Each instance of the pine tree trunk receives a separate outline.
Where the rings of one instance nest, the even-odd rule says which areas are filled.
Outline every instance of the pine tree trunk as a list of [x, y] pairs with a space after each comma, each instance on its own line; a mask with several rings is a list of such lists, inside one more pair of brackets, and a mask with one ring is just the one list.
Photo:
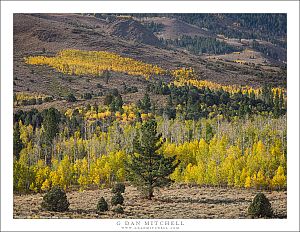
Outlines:
[[154, 197], [153, 193], [153, 189], [152, 185], [149, 185], [148, 192], [148, 199], [151, 200], [152, 198], [153, 197]]

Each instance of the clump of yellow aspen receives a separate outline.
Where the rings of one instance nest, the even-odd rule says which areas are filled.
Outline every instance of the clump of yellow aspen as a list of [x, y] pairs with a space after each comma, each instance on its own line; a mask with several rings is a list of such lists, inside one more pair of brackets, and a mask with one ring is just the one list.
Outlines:
[[[174, 79], [174, 84], [178, 86], [188, 84], [199, 88], [206, 87], [214, 90], [223, 88], [226, 92], [235, 93], [240, 91], [250, 94], [252, 91], [257, 97], [262, 88], [253, 88], [249, 86], [227, 85], [223, 85], [205, 80], [199, 80], [194, 70], [190, 67], [184, 67], [173, 70], [167, 70], [155, 65], [150, 64], [130, 58], [121, 56], [115, 53], [104, 51], [87, 51], [71, 49], [61, 50], [55, 57], [37, 56], [30, 56], [25, 58], [25, 63], [33, 65], [47, 65], [65, 74], [72, 75], [86, 75], [101, 76], [103, 72], [107, 70], [137, 76], [142, 76], [148, 79], [154, 76], [158, 76], [171, 75]], [[286, 92], [283, 88], [274, 88], [271, 90], [275, 93], [277, 90], [280, 95]]]
[[167, 72], [156, 65], [149, 64], [130, 58], [121, 56], [115, 53], [103, 51], [85, 51], [68, 49], [60, 51], [57, 55], [53, 57], [37, 56], [32, 56], [25, 58], [25, 62], [29, 64], [36, 65], [48, 65], [65, 74], [74, 75], [92, 75], [97, 76], [101, 75], [103, 71], [108, 70], [116, 72], [125, 73], [131, 75], [143, 76], [147, 79], [154, 75], [163, 75]]

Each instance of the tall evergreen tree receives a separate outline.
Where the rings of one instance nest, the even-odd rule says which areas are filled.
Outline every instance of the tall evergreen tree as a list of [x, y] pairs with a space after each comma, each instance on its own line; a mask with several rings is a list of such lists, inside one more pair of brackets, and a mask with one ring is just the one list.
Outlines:
[[20, 138], [20, 131], [19, 124], [20, 123], [16, 122], [14, 127], [13, 138], [13, 153], [17, 160], [19, 159], [19, 155], [21, 150], [22, 150], [24, 145], [23, 144], [21, 139]]
[[281, 111], [280, 107], [280, 103], [279, 105], [280, 101], [278, 89], [275, 94], [274, 101], [273, 113], [276, 118], [278, 118], [280, 114], [280, 109]]
[[152, 199], [155, 186], [156, 187], [161, 187], [166, 185], [170, 182], [169, 175], [174, 171], [178, 164], [175, 161], [176, 157], [171, 157], [167, 158], [159, 152], [159, 150], [163, 144], [161, 137], [162, 135], [157, 133], [157, 124], [155, 120], [151, 120], [144, 123], [143, 124], [140, 132], [134, 141], [134, 152], [131, 156], [131, 160], [126, 163], [126, 171], [128, 180], [138, 187], [147, 197], [150, 201]]
[[145, 93], [144, 97], [141, 102], [142, 104], [142, 111], [143, 109], [145, 113], [149, 113], [151, 109], [151, 103], [150, 98], [148, 93]]
[[50, 108], [47, 112], [45, 117], [43, 125], [45, 130], [45, 141], [47, 145], [51, 145], [54, 138], [59, 131], [59, 121], [60, 121], [58, 113], [56, 109], [52, 108]]
[[46, 151], [45, 158], [46, 164], [50, 165], [51, 161], [52, 145], [54, 137], [58, 134], [59, 130], [59, 126], [60, 116], [59, 112], [55, 109], [53, 108], [49, 108], [51, 109], [47, 110], [45, 118], [43, 124], [45, 132], [44, 131], [44, 135], [45, 153]]

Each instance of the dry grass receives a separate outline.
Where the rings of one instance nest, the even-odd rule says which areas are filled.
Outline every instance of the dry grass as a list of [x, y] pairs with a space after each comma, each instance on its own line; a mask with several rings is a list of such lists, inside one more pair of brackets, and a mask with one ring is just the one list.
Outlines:
[[[127, 186], [124, 196], [124, 214], [117, 214], [110, 211], [104, 213], [100, 215], [96, 214], [95, 210], [98, 199], [102, 196], [110, 203], [111, 195], [110, 189], [94, 190], [87, 190], [83, 192], [74, 191], [67, 193], [70, 204], [70, 208], [68, 212], [62, 213], [43, 211], [40, 207], [42, 200], [42, 194], [21, 195], [14, 195], [14, 218], [113, 218], [156, 218], [171, 219], [180, 218], [184, 219], [227, 218], [225, 219], [247, 218], [247, 208], [257, 192], [256, 190], [205, 187], [189, 187], [185, 185], [176, 185], [157, 191], [153, 200], [142, 199], [138, 191], [133, 186]], [[287, 218], [287, 195], [286, 191], [276, 192], [263, 191], [271, 202], [276, 218]]]

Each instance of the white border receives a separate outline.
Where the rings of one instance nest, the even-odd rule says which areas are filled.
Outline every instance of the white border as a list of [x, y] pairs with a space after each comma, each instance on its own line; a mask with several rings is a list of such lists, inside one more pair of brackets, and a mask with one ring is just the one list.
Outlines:
[[185, 225], [179, 229], [183, 231], [196, 231], [203, 230], [208, 231], [219, 230], [228, 231], [255, 230], [282, 231], [299, 229], [299, 122], [299, 16], [298, 11], [300, 2], [282, 1], [256, 1], [252, 2], [232, 1], [208, 2], [180, 1], [128, 2], [123, 1], [103, 2], [89, 1], [77, 2], [63, 1], [47, 2], [41, 1], [27, 2], [23, 1], [13, 2], [1, 1], [1, 7], [1, 113], [1, 222], [2, 230], [11, 231], [40, 231], [44, 230], [95, 231], [103, 230], [108, 231], [118, 230], [117, 222], [122, 220], [112, 220], [74, 219], [70, 220], [62, 219], [37, 219], [13, 219], [12, 162], [12, 122], [13, 106], [12, 102], [13, 76], [13, 13], [76, 13], [80, 12], [133, 13], [240, 13], [248, 12], [253, 13], [288, 13], [288, 105], [288, 219], [257, 220], [229, 219], [223, 220], [215, 219], [183, 220]]

